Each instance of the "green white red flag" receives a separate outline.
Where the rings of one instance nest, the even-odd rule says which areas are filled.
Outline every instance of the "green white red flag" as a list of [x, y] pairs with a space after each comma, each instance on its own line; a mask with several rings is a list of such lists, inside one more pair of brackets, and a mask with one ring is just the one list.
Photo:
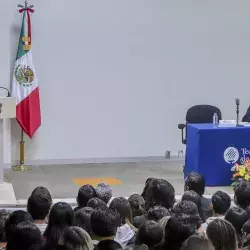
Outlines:
[[17, 55], [15, 63], [13, 75], [12, 90], [12, 96], [16, 98], [16, 110], [17, 120], [21, 127], [31, 139], [41, 124], [40, 100], [39, 95], [39, 90], [38, 81], [33, 62], [32, 53], [32, 46], [31, 23], [31, 18], [30, 14], [34, 12], [33, 7], [28, 5], [26, 0], [25, 6], [18, 6], [22, 8], [18, 11], [23, 14], [22, 24], [18, 48]]

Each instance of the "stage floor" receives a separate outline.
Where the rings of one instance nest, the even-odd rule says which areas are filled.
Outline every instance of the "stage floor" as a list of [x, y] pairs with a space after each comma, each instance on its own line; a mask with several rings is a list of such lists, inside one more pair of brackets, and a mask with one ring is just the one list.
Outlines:
[[[113, 190], [113, 196], [122, 196], [126, 197], [134, 193], [141, 193], [144, 186], [145, 181], [148, 177], [163, 178], [169, 181], [174, 186], [177, 195], [183, 193], [183, 174], [182, 170], [183, 162], [179, 160], [174, 161], [168, 160], [170, 161], [158, 162], [123, 163], [101, 164], [64, 165], [42, 166], [35, 166], [31, 171], [25, 172], [14, 172], [10, 170], [5, 170], [5, 181], [13, 184], [14, 189], [17, 200], [23, 199], [27, 199], [29, 195], [36, 186], [45, 186], [50, 190], [54, 199], [62, 199], [75, 198], [79, 187], [86, 183], [90, 183], [94, 185], [101, 180], [103, 180], [111, 185]], [[206, 194], [211, 194], [218, 190], [223, 190], [229, 193], [232, 193], [232, 187], [211, 187], [206, 189]]]

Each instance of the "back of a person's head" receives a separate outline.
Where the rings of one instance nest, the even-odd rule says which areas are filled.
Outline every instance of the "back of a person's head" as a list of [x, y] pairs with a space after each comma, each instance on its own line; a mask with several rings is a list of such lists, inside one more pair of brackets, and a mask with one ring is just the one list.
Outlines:
[[58, 241], [64, 229], [70, 226], [73, 226], [74, 222], [74, 216], [72, 208], [68, 203], [62, 202], [57, 202], [52, 208], [50, 212], [49, 217], [48, 225], [44, 233], [48, 243], [53, 245], [58, 243]]
[[122, 222], [122, 224], [128, 223], [126, 222], [132, 223], [132, 213], [130, 205], [127, 199], [123, 197], [118, 197], [113, 199], [109, 207], [111, 210], [115, 211], [120, 214]]
[[230, 196], [226, 193], [222, 191], [217, 191], [217, 192], [213, 194], [212, 199], [212, 204], [214, 213], [220, 215], [224, 215], [230, 207], [231, 205], [231, 200]]
[[243, 209], [239, 207], [235, 206], [235, 207], [230, 208], [225, 215], [225, 220], [229, 221], [233, 226], [238, 234], [240, 235], [242, 234], [242, 230], [243, 226], [245, 223], [249, 218], [247, 212]]
[[15, 228], [12, 233], [11, 237], [12, 238], [7, 241], [7, 250], [27, 250], [31, 249], [32, 246], [41, 246], [42, 240], [41, 233], [37, 226], [32, 223], [28, 222], [22, 222], [18, 224], [17, 224]]
[[164, 231], [161, 225], [158, 223], [154, 221], [150, 221], [150, 220], [141, 225], [138, 231], [136, 236], [135, 245], [139, 246], [144, 245], [145, 245], [149, 247], [154, 247], [162, 243], [164, 235]]
[[246, 209], [246, 207], [250, 205], [250, 181], [243, 181], [242, 183], [241, 181], [235, 189], [235, 202], [236, 204], [244, 209]]
[[163, 217], [170, 216], [170, 214], [169, 210], [164, 207], [159, 206], [155, 206], [155, 207], [149, 209], [147, 217], [148, 220], [152, 220], [157, 222], [161, 220]]
[[205, 190], [205, 181], [204, 177], [200, 174], [196, 172], [192, 172], [186, 177], [185, 182], [185, 191], [190, 190], [192, 190], [199, 194], [201, 197], [204, 194]]
[[188, 190], [187, 192], [186, 190], [182, 197], [182, 201], [190, 201], [196, 204], [197, 207], [202, 221], [205, 222], [205, 220], [201, 206], [201, 196], [199, 194], [192, 190]]
[[52, 198], [50, 193], [47, 188], [42, 187], [38, 187], [34, 189], [31, 195], [28, 200], [27, 209], [28, 211], [31, 215], [34, 220], [44, 220], [48, 214], [52, 203]]
[[184, 214], [181, 215], [177, 217], [173, 215], [168, 221], [165, 228], [165, 249], [178, 250], [179, 250], [184, 241], [190, 237], [192, 235], [196, 233], [197, 227], [196, 223], [193, 223], [191, 217]]
[[215, 248], [215, 250], [235, 250], [236, 248], [236, 235], [235, 230], [231, 223], [225, 220], [220, 219], [216, 219], [211, 222], [208, 225], [206, 232], [209, 238], [213, 244]]
[[174, 188], [168, 181], [161, 179], [154, 179], [152, 180], [151, 180], [149, 185], [145, 193], [145, 204], [147, 212], [150, 208], [151, 208], [155, 206], [162, 206], [168, 209], [172, 208], [175, 202], [175, 192]]
[[137, 194], [133, 194], [128, 198], [128, 202], [129, 201], [132, 212], [132, 214], [133, 218], [137, 216], [140, 216], [144, 214], [145, 212], [145, 201], [143, 197], [141, 195]]
[[190, 236], [183, 244], [181, 248], [181, 250], [215, 250], [215, 249], [211, 241], [203, 235], [192, 235], [194, 236]]
[[85, 185], [81, 187], [78, 192], [77, 198], [77, 202], [79, 207], [86, 207], [88, 201], [92, 198], [98, 197], [97, 196], [95, 189], [94, 190], [93, 186], [89, 185]]
[[74, 222], [74, 215], [72, 207], [67, 203], [63, 202], [57, 202], [52, 208], [49, 215], [49, 220], [48, 225], [50, 226], [54, 226], [63, 227], [72, 226]]
[[115, 236], [118, 227], [120, 226], [121, 222], [120, 216], [117, 212], [110, 209], [106, 207], [101, 207], [103, 208], [98, 208], [93, 211], [90, 219], [91, 231], [95, 236], [100, 237], [111, 237]]
[[96, 198], [92, 198], [88, 201], [86, 206], [89, 207], [93, 208], [94, 209], [99, 208], [97, 207], [102, 207], [102, 206], [106, 207], [107, 205], [104, 201], [100, 199], [95, 197]]
[[80, 227], [86, 231], [90, 234], [91, 232], [90, 219], [91, 215], [94, 210], [95, 209], [88, 207], [84, 207], [86, 208], [79, 209], [75, 214], [75, 225], [79, 227]]
[[189, 201], [185, 200], [175, 204], [172, 210], [172, 211], [176, 216], [180, 216], [184, 214], [191, 216], [198, 216], [199, 218], [199, 212], [197, 207], [195, 203], [191, 201]]
[[2, 210], [0, 210], [0, 242], [4, 242], [6, 241], [5, 238], [5, 226], [6, 222], [10, 215], [10, 212], [4, 209]]
[[60, 238], [58, 244], [63, 246], [69, 249], [76, 250], [93, 250], [94, 247], [93, 244], [92, 240], [90, 236], [86, 231], [81, 228], [77, 227], [69, 227], [65, 229]]
[[246, 235], [249, 235], [250, 233], [250, 219], [248, 219], [245, 223], [242, 228], [242, 232]]
[[95, 248], [97, 250], [122, 250], [122, 249], [121, 245], [117, 242], [113, 240], [102, 240], [104, 241], [100, 241]]
[[22, 210], [18, 210], [13, 212], [12, 212], [9, 217], [6, 221], [5, 226], [5, 236], [7, 241], [11, 240], [12, 234], [18, 224], [22, 222], [28, 222], [33, 223], [33, 220], [30, 214], [29, 213]]
[[98, 198], [102, 200], [107, 204], [110, 200], [112, 197], [112, 189], [107, 184], [103, 183], [99, 183], [95, 189], [96, 193]]

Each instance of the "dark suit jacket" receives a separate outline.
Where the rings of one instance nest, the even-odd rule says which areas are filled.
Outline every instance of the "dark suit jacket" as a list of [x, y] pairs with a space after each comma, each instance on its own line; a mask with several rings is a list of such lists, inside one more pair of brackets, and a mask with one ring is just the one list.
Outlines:
[[247, 114], [243, 117], [242, 121], [245, 122], [250, 122], [250, 105], [246, 113]]

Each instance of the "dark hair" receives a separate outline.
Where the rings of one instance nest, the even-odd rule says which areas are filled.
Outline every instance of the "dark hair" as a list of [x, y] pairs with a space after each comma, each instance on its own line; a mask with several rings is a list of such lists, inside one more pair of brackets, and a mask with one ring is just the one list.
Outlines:
[[155, 206], [162, 206], [168, 209], [172, 208], [175, 202], [175, 191], [173, 187], [168, 181], [161, 179], [154, 179], [149, 182], [147, 190], [145, 192], [145, 199], [144, 197], [146, 204], [145, 204], [147, 212], [150, 208], [151, 208]]
[[130, 205], [128, 201], [128, 200], [123, 197], [118, 197], [113, 199], [109, 207], [111, 210], [116, 211], [120, 214], [121, 218], [121, 220], [122, 224], [131, 223], [132, 223], [132, 213]]
[[212, 199], [212, 204], [214, 213], [218, 214], [219, 215], [224, 215], [230, 207], [231, 205], [231, 200], [230, 196], [226, 193], [221, 191], [217, 191], [217, 192], [213, 194]]
[[250, 205], [250, 181], [242, 181], [235, 189], [235, 202], [236, 204], [244, 209], [246, 209], [246, 207]]
[[59, 245], [65, 246], [67, 248], [73, 250], [83, 250], [85, 249], [91, 244], [93, 248], [94, 248], [91, 237], [90, 236], [86, 231], [79, 227], [72, 226], [65, 229], [61, 236], [59, 241]]
[[248, 206], [247, 206], [245, 210], [248, 214], [248, 215], [250, 219], [250, 205]]
[[242, 228], [243, 233], [248, 234], [246, 235], [250, 234], [250, 219], [248, 219], [244, 224]]
[[192, 190], [199, 194], [201, 197], [204, 194], [205, 190], [205, 181], [204, 177], [200, 174], [196, 172], [192, 172], [186, 177], [185, 182], [185, 191], [188, 190]]
[[194, 236], [190, 236], [183, 244], [181, 248], [181, 250], [215, 250], [214, 246], [213, 246], [212, 242], [203, 235], [192, 235]]
[[165, 241], [164, 246], [165, 244], [165, 249], [178, 250], [179, 250], [184, 241], [190, 237], [192, 235], [196, 233], [197, 227], [195, 222], [193, 222], [192, 216], [189, 216], [185, 214], [183, 214], [178, 216], [173, 216], [169, 219], [167, 224], [165, 228]]
[[121, 245], [117, 242], [113, 240], [102, 240], [104, 241], [100, 241], [97, 245], [95, 249], [98, 250], [122, 250], [122, 249]]
[[28, 211], [31, 215], [34, 220], [44, 220], [48, 214], [52, 203], [52, 199], [50, 193], [46, 188], [42, 187], [38, 187], [34, 189], [31, 195], [28, 200], [27, 209]]
[[44, 235], [46, 238], [47, 243], [51, 245], [55, 245], [58, 244], [58, 241], [62, 233], [65, 229], [66, 228], [73, 225], [74, 223], [74, 216], [72, 208], [70, 205], [64, 202], [57, 202], [52, 208], [49, 215], [49, 220], [48, 225], [44, 233]]
[[160, 224], [154, 221], [150, 221], [150, 220], [141, 225], [138, 231], [136, 236], [135, 245], [139, 246], [144, 244], [148, 246], [149, 247], [151, 247], [159, 245], [162, 241], [164, 236], [164, 232], [163, 229]]
[[106, 207], [101, 207], [103, 208], [98, 208], [93, 211], [91, 215], [90, 221], [92, 233], [97, 236], [100, 237], [106, 237], [115, 236], [117, 229], [120, 225], [121, 223], [120, 216], [117, 212], [110, 209]]
[[198, 209], [200, 217], [203, 223], [204, 221], [205, 223], [205, 218], [203, 214], [203, 212], [201, 206], [201, 196], [194, 191], [193, 190], [189, 190], [185, 192], [182, 197], [182, 201], [191, 201], [195, 203]]
[[[247, 212], [243, 209], [239, 207], [231, 207], [227, 212], [225, 216], [225, 220], [229, 221], [233, 226], [237, 234], [237, 239], [240, 244], [243, 243], [241, 239], [242, 239], [242, 230], [243, 226], [248, 219], [249, 219]], [[240, 245], [239, 247], [241, 247]]]
[[129, 201], [132, 212], [132, 216], [133, 218], [137, 216], [141, 216], [141, 215], [145, 214], [145, 201], [143, 197], [141, 195], [137, 194], [133, 194], [128, 198], [128, 202]]
[[159, 206], [155, 206], [157, 207], [154, 207], [150, 209], [149, 209], [147, 217], [148, 220], [152, 220], [157, 222], [163, 218], [163, 217], [170, 216], [170, 214], [169, 210], [164, 207]]
[[85, 185], [81, 187], [78, 192], [77, 201], [79, 207], [81, 207], [81, 208], [86, 206], [88, 201], [92, 198], [98, 197], [97, 196], [95, 189], [90, 185]]
[[[195, 203], [191, 201], [182, 201], [176, 204], [175, 205], [172, 210], [176, 217], [180, 217], [184, 215], [188, 216], [193, 219], [191, 220], [197, 224], [197, 228], [199, 228], [202, 223], [199, 213], [198, 209]], [[185, 218], [187, 218], [186, 216]]]
[[27, 250], [31, 249], [32, 246], [41, 246], [42, 242], [41, 232], [40, 231], [37, 227], [37, 226], [32, 223], [24, 221], [16, 225], [16, 226], [11, 235], [11, 239], [8, 240], [7, 245], [7, 250]]
[[93, 207], [91, 208], [95, 209], [99, 207], [105, 206], [106, 207], [107, 205], [104, 201], [98, 198], [91, 198], [87, 203], [88, 204], [85, 206], [89, 207]]
[[220, 219], [216, 219], [212, 221], [208, 224], [208, 226], [206, 232], [209, 238], [212, 242], [215, 248], [215, 250], [235, 250], [236, 248], [236, 236], [235, 231], [232, 225], [232, 224], [227, 221]]
[[6, 221], [5, 228], [5, 235], [6, 241], [11, 241], [12, 235], [13, 232], [18, 224], [22, 222], [28, 222], [32, 223], [34, 222], [30, 214], [29, 213], [22, 210], [19, 210], [12, 212], [9, 217]]
[[90, 234], [91, 234], [90, 218], [92, 213], [94, 210], [95, 209], [88, 207], [86, 207], [79, 210], [75, 213], [75, 225], [83, 229]]
[[5, 226], [6, 222], [10, 215], [10, 212], [6, 210], [2, 209], [4, 210], [0, 210], [0, 242], [4, 242], [6, 241], [5, 236]]

